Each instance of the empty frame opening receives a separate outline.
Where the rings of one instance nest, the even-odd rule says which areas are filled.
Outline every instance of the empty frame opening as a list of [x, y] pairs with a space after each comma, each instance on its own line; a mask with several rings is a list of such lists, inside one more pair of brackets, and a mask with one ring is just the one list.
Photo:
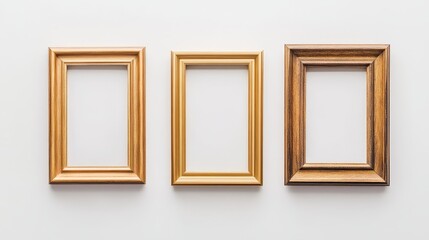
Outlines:
[[306, 163], [366, 163], [366, 73], [366, 69], [358, 67], [307, 67], [306, 76]]
[[127, 66], [69, 66], [67, 73], [67, 154], [68, 166], [128, 166], [128, 156], [127, 152], [128, 140], [127, 121], [128, 117], [127, 96], [127, 85], [128, 73]]
[[186, 73], [186, 170], [190, 172], [248, 172], [248, 66], [187, 66]]

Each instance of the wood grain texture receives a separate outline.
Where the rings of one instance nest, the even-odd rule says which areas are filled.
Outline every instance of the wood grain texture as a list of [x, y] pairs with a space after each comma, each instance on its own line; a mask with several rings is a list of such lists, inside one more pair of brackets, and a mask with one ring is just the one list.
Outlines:
[[[49, 182], [53, 184], [62, 183], [145, 183], [145, 48], [49, 48], [49, 95]], [[72, 65], [125, 65], [128, 69], [128, 166], [124, 167], [75, 167], [67, 165], [67, 67]]]
[[[389, 45], [382, 44], [346, 45], [312, 44], [286, 44], [285, 49], [285, 184], [292, 185], [318, 184], [339, 185], [389, 185], [390, 181], [389, 170], [389, 63]], [[366, 68], [367, 94], [367, 163], [305, 163], [305, 128], [306, 66], [354, 66]]]
[[[171, 87], [172, 141], [172, 185], [262, 185], [262, 124], [263, 64], [263, 52], [172, 52], [171, 59]], [[186, 170], [186, 67], [190, 65], [205, 65], [209, 66], [230, 65], [242, 65], [248, 67], [248, 113], [248, 172], [190, 172]]]

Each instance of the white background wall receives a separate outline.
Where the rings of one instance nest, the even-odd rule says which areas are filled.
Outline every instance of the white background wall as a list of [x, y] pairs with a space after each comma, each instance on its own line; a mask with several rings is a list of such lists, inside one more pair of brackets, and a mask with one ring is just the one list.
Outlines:
[[[1, 0], [0, 8], [0, 239], [274, 239], [426, 239], [429, 232], [427, 225], [429, 192], [427, 177], [429, 146], [427, 135], [429, 131], [429, 109], [427, 67], [429, 18], [427, 1], [343, 1], [337, 0], [315, 1], [160, 1], [59, 1], [13, 1]], [[292, 187], [283, 185], [283, 47], [284, 43], [391, 43], [391, 187]], [[48, 46], [147, 46], [147, 185], [48, 185]], [[171, 187], [170, 182], [170, 50], [265, 50], [264, 106], [264, 187]]]

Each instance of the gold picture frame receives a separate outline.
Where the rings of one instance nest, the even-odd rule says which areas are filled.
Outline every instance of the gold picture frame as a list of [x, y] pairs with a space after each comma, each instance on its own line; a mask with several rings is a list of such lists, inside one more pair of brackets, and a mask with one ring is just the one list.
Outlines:
[[[390, 48], [388, 44], [348, 45], [336, 45], [286, 44], [285, 49], [285, 184], [291, 185], [314, 184], [341, 185], [389, 185], [389, 74]], [[366, 68], [366, 79], [367, 91], [366, 98], [367, 112], [366, 116], [367, 122], [367, 159], [366, 163], [305, 163], [305, 130], [306, 114], [305, 110], [306, 94], [306, 66], [354, 66]]]
[[[49, 48], [49, 180], [50, 184], [65, 183], [145, 183], [145, 48]], [[128, 70], [128, 166], [122, 167], [111, 166], [91, 167], [67, 166], [67, 67], [72, 65], [97, 65], [95, 66], [117, 65], [126, 66]]]
[[[172, 88], [171, 94], [172, 124], [172, 185], [262, 185], [262, 118], [263, 56], [263, 52], [172, 52], [171, 59], [172, 76], [171, 80]], [[248, 172], [190, 172], [186, 171], [186, 67], [191, 65], [210, 66], [240, 65], [248, 67], [248, 153]]]

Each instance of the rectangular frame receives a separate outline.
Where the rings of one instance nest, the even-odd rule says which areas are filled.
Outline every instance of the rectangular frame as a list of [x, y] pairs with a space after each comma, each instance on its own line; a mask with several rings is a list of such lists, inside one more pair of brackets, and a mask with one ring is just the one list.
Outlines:
[[[145, 48], [49, 48], [49, 182], [54, 184], [59, 183], [145, 183]], [[128, 71], [128, 166], [123, 167], [117, 166], [104, 166], [100, 167], [86, 166], [84, 167], [67, 165], [67, 67], [73, 65], [122, 65], [127, 67]]]
[[[172, 93], [172, 155], [172, 185], [262, 185], [262, 118], [263, 70], [263, 52], [240, 52], [234, 53], [222, 52], [218, 53], [204, 52], [172, 52]], [[223, 65], [243, 65], [248, 67], [248, 131], [248, 172], [190, 172], [186, 171], [186, 67], [190, 65], [216, 66]]]
[[[293, 185], [298, 184], [323, 184], [346, 185], [389, 185], [389, 78], [390, 49], [389, 45], [380, 44], [356, 45], [338, 45], [286, 44], [285, 49], [285, 179], [285, 184]], [[306, 66], [366, 66], [367, 86], [367, 163], [305, 163], [305, 126]]]

